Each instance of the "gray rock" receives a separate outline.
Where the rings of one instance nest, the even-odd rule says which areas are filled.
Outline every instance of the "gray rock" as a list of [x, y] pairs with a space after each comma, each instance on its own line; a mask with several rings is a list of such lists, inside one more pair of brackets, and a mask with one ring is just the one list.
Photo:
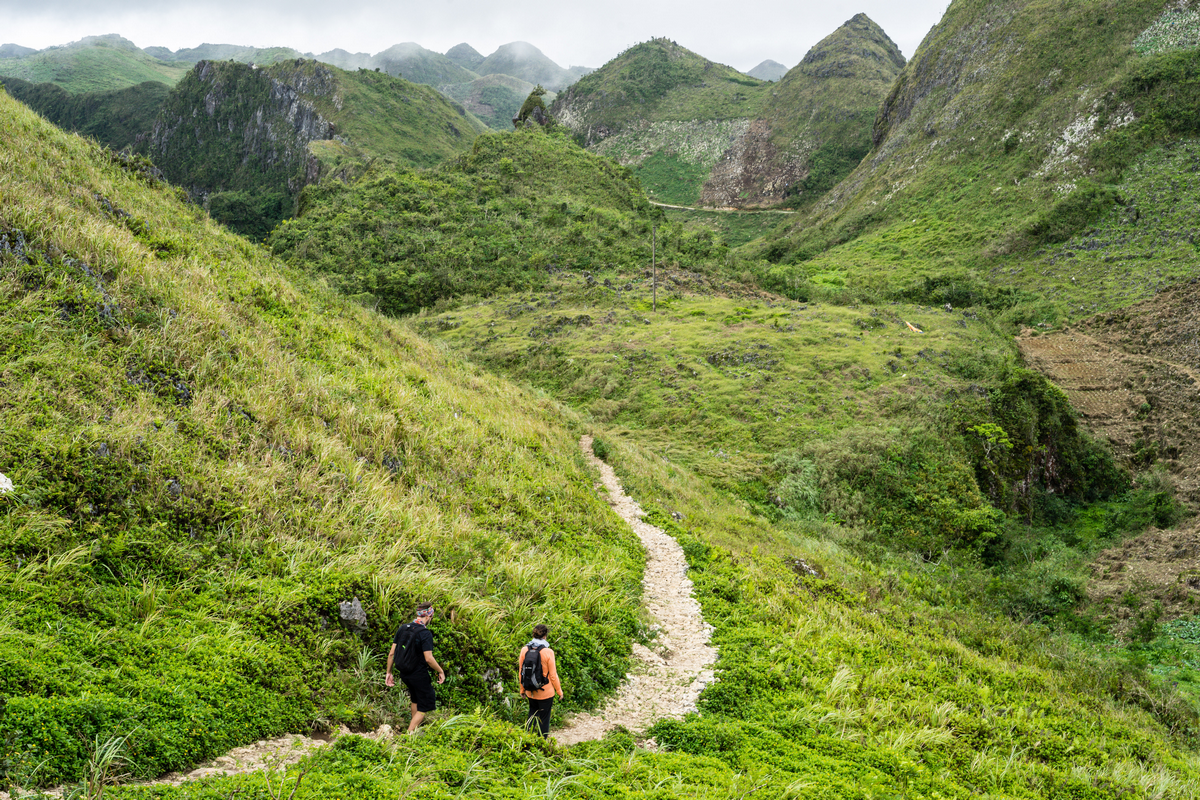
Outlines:
[[0, 474], [0, 495], [11, 493], [14, 489], [14, 486], [12, 482], [8, 477], [1, 473]]
[[355, 596], [352, 601], [343, 601], [339, 603], [340, 620], [352, 630], [356, 632], [365, 632], [369, 627], [367, 617], [359, 599]]

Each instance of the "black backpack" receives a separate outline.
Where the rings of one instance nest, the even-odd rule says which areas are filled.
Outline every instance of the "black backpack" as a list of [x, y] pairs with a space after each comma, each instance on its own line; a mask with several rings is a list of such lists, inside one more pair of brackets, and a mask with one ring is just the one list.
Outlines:
[[544, 646], [530, 644], [528, 648], [521, 666], [520, 679], [522, 687], [528, 691], [538, 691], [546, 685], [547, 680], [543, 672], [540, 653]]
[[398, 672], [408, 674], [416, 672], [425, 665], [424, 656], [417, 638], [418, 629], [424, 627], [416, 623], [409, 622], [399, 627], [395, 639], [396, 651], [393, 657], [393, 665]]

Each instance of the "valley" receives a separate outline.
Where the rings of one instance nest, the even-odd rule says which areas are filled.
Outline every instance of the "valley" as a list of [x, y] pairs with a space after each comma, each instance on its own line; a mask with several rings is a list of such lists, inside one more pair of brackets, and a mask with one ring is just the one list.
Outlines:
[[[376, 54], [226, 46], [140, 50], [116, 35], [47, 51], [3, 47], [0, 56], [0, 325], [0, 791], [8, 796], [188, 800], [425, 797], [1200, 798], [1200, 267], [1196, 246], [1200, 17], [1186, 4], [954, 0], [909, 60], [867, 15], [855, 14], [790, 69], [767, 62], [745, 75], [662, 37], [635, 44], [595, 71], [560, 67], [522, 41], [485, 56], [465, 42], [439, 54], [408, 41]], [[392, 633], [425, 600], [438, 609], [429, 629], [448, 677], [424, 726], [407, 737], [408, 697], [382, 681]], [[548, 624], [566, 697], [554, 704], [550, 739], [530, 733], [513, 663], [535, 622]]]

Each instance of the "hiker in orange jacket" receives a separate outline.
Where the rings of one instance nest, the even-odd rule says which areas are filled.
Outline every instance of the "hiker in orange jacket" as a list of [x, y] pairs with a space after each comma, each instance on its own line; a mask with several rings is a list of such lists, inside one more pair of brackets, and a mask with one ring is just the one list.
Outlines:
[[[546, 637], [549, 629], [543, 623], [533, 627], [533, 639], [521, 649], [518, 661], [518, 673], [520, 681], [520, 695], [527, 698], [529, 702], [529, 714], [526, 724], [528, 728], [536, 718], [542, 737], [548, 737], [551, 711], [555, 694], [561, 701], [563, 694], [556, 669], [555, 652], [550, 648]], [[534, 669], [540, 666], [540, 673], [534, 682], [540, 684], [540, 688], [530, 688], [529, 671], [524, 669], [527, 654], [535, 650], [538, 662]]]

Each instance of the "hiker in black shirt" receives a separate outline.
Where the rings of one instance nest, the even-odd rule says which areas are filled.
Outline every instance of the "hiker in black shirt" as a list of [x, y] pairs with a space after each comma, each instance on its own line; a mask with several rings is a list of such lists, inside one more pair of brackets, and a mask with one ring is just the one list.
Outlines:
[[399, 626], [388, 656], [386, 682], [387, 687], [395, 686], [392, 669], [394, 664], [409, 694], [411, 702], [411, 718], [407, 733], [413, 733], [424, 719], [427, 713], [436, 708], [436, 695], [430, 676], [430, 669], [438, 673], [438, 685], [445, 682], [445, 672], [433, 656], [433, 636], [426, 626], [435, 613], [432, 603], [424, 603], [418, 606], [414, 621]]

